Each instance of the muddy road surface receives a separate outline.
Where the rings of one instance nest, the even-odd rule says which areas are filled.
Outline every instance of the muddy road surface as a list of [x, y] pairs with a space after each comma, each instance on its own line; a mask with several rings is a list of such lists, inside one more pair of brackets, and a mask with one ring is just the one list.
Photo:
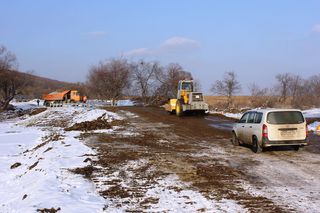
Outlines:
[[92, 165], [79, 171], [94, 182], [99, 192], [106, 200], [105, 211], [121, 210], [131, 212], [318, 212], [320, 208], [320, 160], [318, 151], [319, 137], [312, 136], [311, 146], [297, 152], [289, 148], [271, 149], [259, 154], [252, 153], [250, 147], [238, 146], [233, 146], [230, 141], [230, 127], [234, 121], [230, 119], [214, 116], [201, 117], [187, 116], [179, 118], [174, 115], [169, 115], [162, 108], [142, 107], [107, 108], [125, 118], [111, 134], [93, 134], [83, 135], [87, 144], [96, 150], [98, 156], [88, 156], [88, 160], [92, 161]]

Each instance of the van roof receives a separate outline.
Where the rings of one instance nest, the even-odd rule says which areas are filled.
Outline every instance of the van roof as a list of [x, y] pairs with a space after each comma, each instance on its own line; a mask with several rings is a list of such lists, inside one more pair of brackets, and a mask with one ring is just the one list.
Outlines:
[[300, 111], [301, 113], [301, 110], [297, 109], [291, 109], [275, 108], [267, 108], [263, 109], [255, 109], [249, 110], [249, 112], [253, 111], [255, 112], [259, 112], [266, 113], [271, 112], [286, 111]]

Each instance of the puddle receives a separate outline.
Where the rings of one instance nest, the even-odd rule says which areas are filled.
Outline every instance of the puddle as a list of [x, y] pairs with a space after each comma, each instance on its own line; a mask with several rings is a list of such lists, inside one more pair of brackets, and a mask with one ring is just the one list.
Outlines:
[[222, 119], [217, 117], [206, 117], [205, 119], [209, 121], [210, 121], [212, 122], [208, 125], [210, 126], [217, 129], [231, 131], [233, 127], [234, 123], [229, 120]]

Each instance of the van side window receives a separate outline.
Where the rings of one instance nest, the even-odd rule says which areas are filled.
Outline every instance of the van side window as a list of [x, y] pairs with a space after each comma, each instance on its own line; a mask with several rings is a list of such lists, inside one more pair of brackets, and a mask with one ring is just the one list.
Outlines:
[[240, 123], [246, 123], [246, 121], [248, 117], [249, 113], [245, 113], [241, 118], [239, 122]]
[[255, 112], [250, 112], [249, 115], [247, 123], [254, 123], [254, 119], [256, 114]]
[[256, 115], [254, 119], [254, 123], [261, 123], [262, 118], [263, 114], [263, 113], [258, 112], [257, 114], [256, 112]]

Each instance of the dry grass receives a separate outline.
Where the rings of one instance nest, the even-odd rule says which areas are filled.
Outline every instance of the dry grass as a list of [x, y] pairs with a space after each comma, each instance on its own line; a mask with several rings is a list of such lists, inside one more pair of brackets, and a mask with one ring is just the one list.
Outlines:
[[[227, 104], [227, 97], [225, 96], [204, 96], [204, 99], [206, 103], [215, 108], [225, 108]], [[236, 107], [247, 107], [251, 105], [250, 96], [236, 96], [234, 97], [233, 98], [233, 105]]]
[[[231, 108], [235, 109], [248, 108], [265, 107], [286, 108], [294, 108], [296, 107], [291, 104], [293, 98], [289, 97], [285, 103], [279, 103], [278, 101], [279, 97], [275, 96], [256, 97], [248, 96], [234, 96], [233, 98], [233, 102]], [[215, 109], [224, 110], [228, 107], [227, 104], [227, 97], [225, 96], [204, 96], [204, 100], [209, 104], [211, 109]]]

